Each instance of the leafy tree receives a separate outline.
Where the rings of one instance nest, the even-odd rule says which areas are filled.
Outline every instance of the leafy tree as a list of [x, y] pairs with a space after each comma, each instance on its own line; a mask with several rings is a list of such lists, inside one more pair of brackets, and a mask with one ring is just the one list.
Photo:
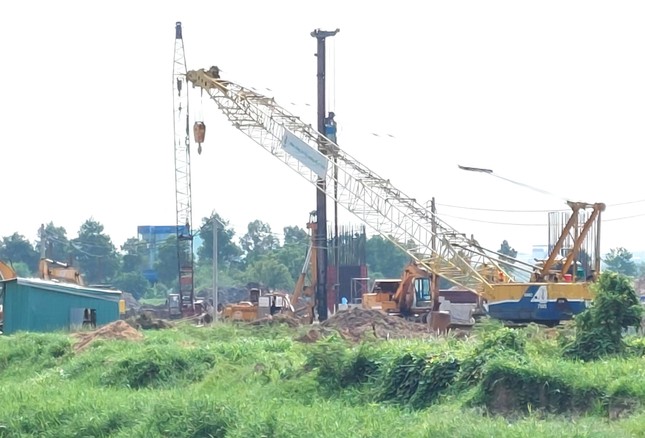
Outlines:
[[378, 235], [374, 235], [367, 240], [366, 245], [366, 261], [370, 272], [379, 272], [384, 276], [390, 278], [396, 278], [400, 277], [403, 270], [410, 259], [409, 255], [401, 249], [388, 240]]
[[124, 253], [121, 258], [121, 273], [142, 272], [144, 261], [144, 252], [147, 250], [137, 238], [129, 238], [120, 248]]
[[146, 294], [143, 298], [166, 298], [168, 293], [168, 289], [163, 283], [159, 282], [158, 282], [148, 289]]
[[33, 271], [29, 269], [28, 265], [22, 262], [17, 262], [15, 263], [11, 263], [11, 267], [13, 268], [16, 273], [17, 276], [20, 277], [26, 278], [31, 276]]
[[10, 236], [3, 237], [0, 246], [0, 258], [6, 262], [16, 263], [21, 262], [27, 265], [30, 271], [36, 272], [38, 267], [39, 255], [30, 242], [22, 235], [18, 233], [14, 233]]
[[615, 272], [606, 271], [601, 274], [596, 285], [596, 294], [593, 305], [575, 318], [576, 332], [573, 342], [566, 346], [564, 352], [566, 356], [586, 360], [593, 360], [609, 355], [619, 354], [625, 351], [625, 345], [622, 335], [623, 330], [631, 326], [639, 326], [643, 311], [629, 277]]
[[81, 271], [88, 282], [93, 283], [100, 282], [104, 282], [108, 279], [113, 278], [117, 271], [119, 266], [116, 250], [109, 236], [104, 231], [104, 226], [99, 222], [91, 218], [83, 223], [79, 230], [77, 238], [73, 239], [71, 243], [75, 259], [79, 262]]
[[176, 235], [172, 235], [158, 246], [157, 257], [155, 263], [155, 270], [157, 271], [158, 279], [167, 286], [174, 289], [177, 289], [178, 275], [178, 270], [177, 239]]
[[258, 282], [270, 288], [290, 291], [294, 289], [295, 282], [290, 273], [287, 267], [274, 258], [270, 257], [263, 257], [252, 262], [244, 272], [248, 282]]
[[256, 220], [249, 223], [247, 227], [247, 232], [240, 240], [241, 247], [245, 254], [245, 260], [247, 263], [251, 263], [275, 249], [279, 247], [279, 242], [275, 235], [272, 232], [270, 225], [259, 220]]
[[637, 264], [637, 275], [640, 279], [641, 278], [645, 277], [645, 262], [641, 262]]
[[[72, 253], [71, 250], [72, 249], [65, 228], [56, 226], [51, 221], [46, 224], [44, 229], [45, 251], [45, 256], [56, 261], [63, 262], [71, 262]], [[40, 248], [40, 234], [37, 240], [36, 247]]]
[[137, 300], [145, 296], [150, 288], [150, 284], [141, 272], [123, 272], [114, 279], [113, 283], [115, 287], [122, 291], [131, 293]]
[[[237, 262], [242, 254], [242, 250], [234, 241], [235, 231], [229, 226], [229, 222], [222, 219], [218, 214], [214, 214], [214, 218], [225, 226], [219, 226], [217, 232], [218, 260], [218, 264], [229, 266]], [[212, 261], [213, 252], [213, 216], [203, 218], [199, 233], [203, 240], [201, 247], [198, 250], [198, 255], [200, 262], [208, 262]]]
[[628, 276], [633, 276], [637, 274], [637, 268], [636, 264], [632, 259], [633, 256], [631, 252], [622, 247], [610, 249], [610, 251], [605, 257], [604, 261], [608, 270]]
[[270, 257], [272, 257], [282, 265], [283, 265], [287, 268], [291, 278], [296, 279], [300, 276], [305, 261], [308, 245], [304, 244], [292, 244], [290, 245], [286, 244], [278, 249], [274, 250]]
[[304, 229], [297, 226], [287, 226], [283, 228], [284, 236], [284, 246], [291, 245], [297, 245], [308, 246], [310, 239], [309, 233]]

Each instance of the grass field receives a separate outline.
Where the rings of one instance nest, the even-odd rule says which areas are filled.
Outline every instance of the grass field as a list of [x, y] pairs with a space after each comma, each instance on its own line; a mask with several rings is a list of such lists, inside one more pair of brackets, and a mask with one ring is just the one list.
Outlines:
[[316, 437], [610, 437], [615, 438], [645, 436], [645, 363], [642, 339], [632, 339], [628, 356], [586, 364], [562, 359], [560, 345], [535, 327], [513, 331], [492, 326], [468, 339], [369, 341], [351, 345], [336, 337], [308, 344], [296, 341], [297, 330], [284, 327], [240, 327], [224, 324], [209, 327], [185, 327], [145, 332], [143, 341], [98, 341], [82, 353], [74, 353], [72, 337], [64, 334], [20, 334], [0, 339], [0, 436], [5, 437]]

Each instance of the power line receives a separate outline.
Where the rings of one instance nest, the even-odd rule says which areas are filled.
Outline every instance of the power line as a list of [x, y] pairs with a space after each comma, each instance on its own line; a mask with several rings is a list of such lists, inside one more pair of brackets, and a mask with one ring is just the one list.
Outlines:
[[[536, 223], [528, 223], [506, 222], [493, 221], [477, 219], [470, 218], [459, 216], [443, 214], [437, 214], [437, 216], [442, 217], [447, 217], [473, 222], [484, 223], [489, 224], [511, 226], [523, 226], [540, 227], [544, 227], [549, 224], [544, 223], [540, 224]], [[645, 213], [638, 214], [614, 218], [602, 219], [603, 222], [610, 222], [629, 219], [634, 218], [641, 217], [645, 216]]]
[[485, 220], [468, 218], [440, 213], [436, 216], [443, 217], [447, 217], [474, 222], [500, 225], [513, 226], [525, 226], [540, 227], [544, 227], [548, 224], [524, 223], [515, 223], [507, 222], [489, 221]]
[[[438, 203], [435, 205], [450, 208], [461, 209], [465, 210], [482, 211], [498, 212], [509, 213], [539, 213], [558, 212], [562, 212], [571, 211], [568, 209], [560, 209], [552, 210], [546, 209], [537, 210], [527, 209], [498, 209], [478, 207], [472, 207]], [[607, 207], [614, 207], [633, 204], [641, 203], [645, 202], [645, 199], [639, 199], [641, 200], [636, 200], [617, 203], [607, 204]]]
[[467, 210], [480, 211], [500, 212], [511, 213], [543, 213], [555, 211], [567, 211], [566, 209], [558, 210], [529, 210], [501, 209], [483, 208], [475, 207], [471, 207], [452, 205], [448, 204], [436, 203], [437, 206]]
[[607, 222], [616, 221], [634, 218], [641, 217], [645, 216], [645, 213], [642, 213], [638, 214], [616, 218], [604, 219], [603, 218], [603, 222]]

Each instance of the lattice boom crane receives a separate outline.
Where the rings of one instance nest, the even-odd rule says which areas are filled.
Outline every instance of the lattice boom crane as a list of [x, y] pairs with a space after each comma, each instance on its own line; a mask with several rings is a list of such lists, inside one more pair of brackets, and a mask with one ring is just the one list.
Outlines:
[[182, 314], [189, 316], [195, 312], [194, 303], [193, 246], [192, 217], [191, 170], [190, 151], [190, 142], [188, 88], [186, 82], [186, 62], [181, 23], [177, 22], [175, 26], [175, 44], [173, 70], [174, 148], [176, 204], [176, 225], [179, 295]]
[[[338, 189], [335, 201], [371, 228], [406, 252], [419, 263], [434, 273], [466, 289], [480, 294], [490, 287], [489, 279], [477, 267], [490, 266], [510, 277], [501, 267], [499, 261], [475, 241], [458, 232], [439, 218], [432, 218], [428, 209], [392, 185], [389, 180], [382, 177], [362, 164], [308, 124], [278, 105], [275, 100], [213, 74], [220, 71], [215, 67], [204, 69], [188, 71], [186, 80], [207, 93], [232, 124], [263, 148], [315, 186], [318, 176], [327, 178], [328, 185], [336, 180]], [[317, 150], [319, 144], [325, 149], [326, 156]]]

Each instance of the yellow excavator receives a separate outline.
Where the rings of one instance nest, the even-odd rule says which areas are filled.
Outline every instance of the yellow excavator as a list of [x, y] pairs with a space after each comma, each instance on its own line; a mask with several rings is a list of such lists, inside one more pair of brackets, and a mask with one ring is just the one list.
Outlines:
[[[84, 282], [82, 276], [79, 271], [72, 267], [68, 264], [45, 258], [42, 258], [39, 263], [38, 274], [38, 278], [44, 280], [68, 283], [84, 286]], [[4, 262], [0, 261], [0, 280], [9, 280], [17, 277], [17, 274], [13, 267]]]
[[66, 263], [60, 262], [45, 258], [41, 258], [39, 264], [39, 278], [44, 280], [75, 284], [83, 287], [85, 284], [81, 274], [78, 270]]
[[9, 280], [17, 277], [17, 275], [14, 269], [9, 265], [1, 261], [0, 262], [0, 280]]
[[[315, 298], [314, 289], [316, 282], [316, 256], [313, 250], [316, 231], [316, 222], [312, 219], [313, 213], [307, 226], [311, 231], [311, 240], [303, 266], [294, 288], [293, 294], [289, 295], [282, 292], [262, 293], [259, 288], [252, 288], [249, 292], [249, 300], [230, 304], [224, 307], [222, 314], [223, 319], [230, 320], [250, 321], [279, 313], [298, 318], [306, 319], [311, 324], [314, 319]], [[307, 274], [311, 268], [312, 275], [310, 285], [306, 285]]]
[[[0, 280], [9, 280], [17, 277], [15, 270], [9, 265], [1, 261], [0, 262]], [[3, 305], [2, 301], [0, 299], [0, 331], [2, 326], [4, 316]]]

